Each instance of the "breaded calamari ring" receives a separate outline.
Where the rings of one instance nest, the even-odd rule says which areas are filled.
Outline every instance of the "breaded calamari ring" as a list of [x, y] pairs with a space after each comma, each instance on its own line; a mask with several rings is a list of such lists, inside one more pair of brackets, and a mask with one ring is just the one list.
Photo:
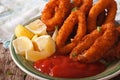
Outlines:
[[106, 23], [113, 21], [114, 22], [115, 21], [115, 17], [117, 12], [117, 3], [113, 0], [110, 5], [109, 5], [107, 9], [108, 11], [108, 13], [106, 17], [105, 22]]
[[119, 42], [115, 44], [111, 49], [107, 51], [103, 58], [104, 59], [107, 61], [110, 61], [120, 59], [120, 41], [117, 41]]
[[[97, 29], [93, 31], [89, 34], [85, 35], [79, 43], [72, 51], [70, 54], [70, 58], [72, 58], [77, 59], [73, 56], [75, 55], [76, 56], [80, 53], [81, 53], [89, 48], [94, 42], [94, 41], [104, 33], [105, 29], [102, 27], [101, 31], [99, 32]], [[107, 26], [105, 25], [104, 25], [102, 26]]]
[[119, 34], [119, 39], [117, 43], [109, 50], [108, 50], [103, 58], [108, 61], [117, 60], [115, 59], [120, 59], [120, 40], [119, 42], [120, 38], [120, 26], [116, 28]]
[[[96, 21], [99, 14], [109, 7], [114, 1], [115, 0], [99, 0], [90, 10], [89, 14], [88, 15], [87, 23], [88, 33], [95, 29], [96, 29], [97, 25], [96, 26]], [[111, 6], [110, 8], [112, 9], [108, 9], [111, 11], [107, 13], [109, 14], [106, 16], [111, 16], [113, 8]], [[113, 18], [109, 17], [109, 20], [107, 22], [111, 20], [113, 21], [114, 17], [113, 19], [114, 16], [111, 17]], [[105, 3], [105, 4], [104, 5], [104, 3]], [[114, 13], [117, 11], [113, 10], [116, 11]], [[111, 18], [111, 19], [110, 20], [110, 18]], [[106, 21], [105, 20], [105, 22], [106, 22]]]
[[[65, 21], [58, 33], [57, 40], [56, 39], [56, 43], [58, 50], [57, 48], [58, 53], [66, 54], [70, 52], [76, 45], [86, 33], [86, 13], [89, 12], [90, 7], [91, 9], [92, 4], [92, 0], [83, 0], [83, 1], [82, 5], [78, 8], [79, 9], [73, 12], [71, 12], [71, 13], [67, 19]], [[67, 44], [65, 44], [68, 38], [76, 24], [78, 24], [78, 27], [77, 32], [72, 41], [70, 41], [72, 42], [66, 45]]]
[[72, 5], [73, 3], [73, 7], [80, 7], [82, 4], [82, 0], [73, 0]]
[[[106, 25], [108, 26], [103, 34], [103, 35], [96, 39], [94, 43], [93, 42], [92, 46], [89, 46], [89, 49], [87, 49], [81, 52], [78, 53], [76, 57], [74, 56], [73, 55], [73, 54], [69, 57], [74, 59], [75, 57], [76, 59], [74, 60], [77, 60], [81, 62], [89, 63], [94, 62], [102, 58], [103, 58], [103, 57], [108, 50], [115, 44], [118, 38], [118, 33], [114, 26], [113, 27], [110, 23], [110, 25]], [[75, 54], [77, 53], [71, 52]], [[83, 48], [84, 50], [84, 47]]]
[[[63, 25], [59, 31], [58, 34], [56, 41], [56, 44], [58, 49], [57, 50], [59, 53], [66, 54], [70, 52], [76, 45], [79, 41], [86, 33], [86, 20], [85, 22], [86, 19], [85, 14], [81, 12], [77, 11], [74, 12], [73, 11], [70, 15], [65, 21]], [[75, 34], [74, 38], [71, 43], [67, 44], [68, 45], [65, 44], [72, 31], [76, 24], [78, 24], [78, 27], [76, 35]]]
[[46, 5], [44, 9], [43, 10], [41, 17], [41, 19], [47, 26], [47, 30], [49, 31], [53, 31], [55, 28], [55, 26], [59, 26], [60, 27], [70, 12], [71, 10], [69, 7], [71, 6], [70, 1], [71, 0], [50, 0]]
[[92, 6], [93, 2], [93, 0], [82, 0], [82, 4], [78, 9], [84, 13], [86, 15], [87, 15]]
[[71, 12], [71, 13], [68, 17], [64, 22], [64, 23], [60, 29], [57, 36], [56, 40], [56, 44], [58, 48], [59, 48], [65, 45], [65, 41], [66, 42], [68, 37], [72, 31], [75, 25], [76, 22], [77, 24], [77, 12], [75, 11], [73, 12]]

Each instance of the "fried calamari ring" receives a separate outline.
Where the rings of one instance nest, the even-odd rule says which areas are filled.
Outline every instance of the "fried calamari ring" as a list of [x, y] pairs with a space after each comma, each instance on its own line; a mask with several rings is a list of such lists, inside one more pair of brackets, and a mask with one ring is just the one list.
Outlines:
[[113, 21], [114, 22], [115, 21], [115, 17], [117, 12], [116, 13], [117, 9], [117, 3], [113, 0], [107, 9], [108, 11], [107, 18], [106, 16], [105, 23], [107, 23]]
[[[82, 5], [78, 8], [79, 9], [73, 12], [71, 12], [71, 13], [68, 18], [67, 18], [62, 26], [59, 31], [58, 34], [56, 42], [57, 48], [58, 53], [66, 54], [70, 52], [76, 45], [86, 33], [86, 13], [89, 12], [90, 7], [91, 9], [92, 4], [92, 0], [83, 0], [83, 1]], [[78, 24], [78, 27], [77, 32], [72, 41], [70, 41], [72, 42], [66, 45], [66, 42], [68, 38], [76, 24]]]
[[[58, 49], [57, 49], [59, 53], [66, 54], [70, 52], [76, 45], [81, 38], [86, 34], [86, 20], [85, 22], [86, 19], [85, 14], [81, 12], [77, 11], [73, 12], [70, 14], [70, 15], [65, 21], [63, 25], [60, 29], [58, 33], [57, 39], [56, 40], [56, 44]], [[76, 35], [75, 34], [74, 38], [71, 43], [70, 43], [66, 45], [66, 42], [68, 38], [72, 32], [72, 31], [76, 24], [78, 24], [78, 27]]]
[[[118, 38], [118, 33], [115, 27], [111, 24], [108, 24], [106, 25], [107, 27], [102, 36], [98, 37], [95, 41], [94, 39], [94, 43], [92, 45], [90, 44], [91, 45], [86, 44], [89, 42], [88, 39], [85, 45], [84, 46], [83, 45], [78, 48], [81, 50], [81, 52], [76, 53], [76, 48], [74, 49], [73, 50], [70, 55], [70, 58], [77, 60], [81, 62], [89, 63], [94, 62], [102, 58], [103, 58], [103, 57], [108, 50], [114, 45]], [[80, 43], [76, 46], [82, 45], [80, 44], [82, 44], [84, 43]], [[86, 45], [88, 45], [87, 48], [84, 47]], [[82, 41], [84, 42], [86, 40]]]
[[[114, 19], [116, 14], [116, 11], [117, 10], [116, 7], [113, 6], [118, 6], [116, 5], [114, 0], [100, 0], [91, 9], [88, 15], [88, 19], [87, 19], [87, 22], [88, 24], [87, 23], [88, 33], [91, 32], [92, 30], [96, 29], [97, 26], [96, 24], [98, 23], [96, 22], [97, 18], [100, 13], [103, 12], [105, 9], [108, 9], [107, 18], [106, 18], [105, 23], [109, 22], [114, 21]], [[101, 5], [103, 5], [101, 6]], [[105, 4], [104, 3], [105, 3]], [[110, 5], [111, 5], [111, 6]], [[110, 6], [110, 7], [109, 6]], [[115, 9], [114, 9], [115, 8]]]
[[73, 3], [73, 7], [80, 7], [82, 4], [82, 0], [73, 0], [72, 5]]
[[96, 29], [96, 30], [93, 31], [89, 34], [85, 35], [76, 47], [74, 48], [70, 54], [70, 58], [73, 58], [74, 56], [75, 54], [75, 56], [79, 54], [80, 53], [81, 53], [86, 50], [90, 48], [89, 47], [93, 44], [95, 40], [103, 34], [105, 30], [104, 29], [103, 27], [100, 32]]
[[114, 45], [111, 49], [107, 51], [103, 58], [104, 59], [107, 61], [110, 61], [120, 59], [120, 41]]
[[53, 31], [55, 28], [55, 26], [59, 26], [60, 27], [70, 12], [71, 11], [70, 6], [71, 6], [70, 1], [71, 0], [50, 0], [46, 5], [44, 9], [43, 10], [41, 17], [41, 19], [47, 26], [47, 30], [49, 31]]
[[86, 14], [88, 14], [89, 11], [92, 6], [93, 0], [73, 0], [73, 9], [75, 7], [79, 8], [77, 9], [80, 10]]
[[92, 6], [93, 2], [93, 0], [82, 0], [82, 4], [78, 9], [84, 13], [86, 15], [87, 15]]
[[119, 39], [117, 43], [109, 50], [107, 52], [104, 57], [105, 60], [110, 61], [118, 59], [120, 59], [120, 26], [116, 28], [119, 33]]

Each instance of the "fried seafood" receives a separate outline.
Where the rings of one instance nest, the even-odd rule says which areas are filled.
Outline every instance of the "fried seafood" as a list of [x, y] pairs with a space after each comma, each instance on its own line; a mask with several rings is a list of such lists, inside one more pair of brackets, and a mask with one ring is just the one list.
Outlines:
[[120, 26], [116, 28], [119, 33], [119, 38], [115, 45], [109, 50], [107, 51], [104, 57], [105, 60], [110, 61], [118, 59], [120, 59]]
[[[86, 33], [86, 20], [85, 22], [86, 19], [84, 13], [77, 11], [73, 12], [70, 14], [70, 15], [65, 21], [63, 25], [60, 29], [58, 33], [57, 39], [56, 40], [56, 44], [58, 49], [57, 50], [58, 52], [64, 54], [68, 53], [75, 47], [78, 42]], [[78, 27], [77, 32], [74, 38], [71, 43], [70, 43], [66, 45], [66, 42], [68, 38], [72, 32], [72, 31], [76, 24], [78, 24]]]
[[59, 26], [60, 27], [70, 12], [72, 10], [70, 9], [71, 5], [70, 0], [50, 0], [46, 5], [43, 11], [41, 16], [41, 20], [47, 25], [47, 30], [49, 31], [53, 31], [55, 28], [55, 26]]
[[103, 58], [104, 59], [107, 61], [111, 61], [115, 60], [120, 59], [120, 41], [116, 43], [111, 49], [107, 51]]
[[113, 0], [112, 1], [110, 5], [109, 5], [107, 9], [108, 11], [105, 21], [105, 23], [107, 23], [113, 21], [114, 23], [116, 14], [117, 9], [117, 5], [115, 1]]
[[104, 11], [105, 10], [107, 10], [107, 15], [106, 16], [105, 23], [107, 23], [113, 21], [114, 21], [117, 9], [117, 6], [115, 1], [113, 0], [99, 0], [90, 10], [89, 15], [88, 13], [87, 23], [88, 33], [95, 29], [96, 29], [97, 19], [98, 15]]
[[[70, 52], [76, 45], [86, 33], [86, 16], [87, 14], [85, 13], [88, 13], [92, 5], [92, 0], [82, 0], [82, 4], [76, 11], [72, 12], [71, 13], [68, 17], [64, 22], [58, 33], [57, 39], [56, 40], [57, 50], [59, 53], [66, 54]], [[78, 24], [78, 26], [76, 34], [71, 42], [72, 43], [66, 44], [66, 42], [68, 38], [72, 32], [72, 31], [76, 24]]]
[[[111, 23], [104, 25], [102, 28], [100, 32], [102, 33], [101, 31], [103, 31], [103, 33], [100, 37], [99, 35], [98, 38], [93, 39], [93, 37], [90, 43], [90, 41], [85, 39], [81, 42], [74, 48], [70, 54], [70, 58], [71, 58], [78, 61], [88, 63], [94, 62], [102, 58], [103, 58], [103, 57], [108, 50], [115, 44], [118, 39], [118, 32], [112, 23]], [[90, 33], [92, 34], [88, 34], [88, 36], [92, 36], [94, 34]], [[93, 32], [96, 31], [95, 29]], [[85, 43], [84, 44], [84, 45], [81, 44]], [[89, 42], [89, 46], [88, 44]]]
[[82, 4], [82, 0], [73, 0], [72, 5], [73, 3], [73, 7], [80, 7]]
[[79, 10], [83, 12], [85, 13], [83, 14], [88, 14], [89, 11], [92, 6], [93, 0], [73, 0], [73, 7], [77, 7], [78, 9]]
[[82, 0], [82, 3], [80, 7], [77, 8], [85, 14], [87, 14], [92, 6], [93, 0]]
[[45, 7], [42, 13], [41, 19], [47, 26], [47, 28], [48, 32], [54, 30], [55, 26], [58, 26], [59, 28], [58, 34], [56, 37], [56, 43], [57, 53], [62, 54], [70, 55], [70, 58], [76, 61], [84, 62], [87, 63], [91, 63], [99, 60], [103, 58], [106, 59], [111, 58], [116, 59], [120, 59], [120, 48], [119, 50], [120, 44], [120, 35], [120, 28], [119, 26], [116, 30], [115, 23], [115, 18], [117, 9], [117, 5], [115, 1], [116, 0], [98, 0], [98, 2], [93, 5], [93, 0], [73, 0], [72, 4], [70, 1], [71, 0], [50, 0]]

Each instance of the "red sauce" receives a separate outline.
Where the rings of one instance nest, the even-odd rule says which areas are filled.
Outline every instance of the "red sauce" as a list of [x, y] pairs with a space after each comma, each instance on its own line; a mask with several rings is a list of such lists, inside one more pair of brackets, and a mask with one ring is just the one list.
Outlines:
[[42, 72], [51, 76], [63, 78], [79, 78], [91, 76], [95, 75], [104, 71], [106, 67], [105, 66], [105, 65], [99, 62], [89, 64], [77, 62], [70, 60], [69, 57], [61, 56], [52, 56], [52, 57], [42, 60], [40, 60], [36, 62], [35, 61], [34, 67], [38, 70]]

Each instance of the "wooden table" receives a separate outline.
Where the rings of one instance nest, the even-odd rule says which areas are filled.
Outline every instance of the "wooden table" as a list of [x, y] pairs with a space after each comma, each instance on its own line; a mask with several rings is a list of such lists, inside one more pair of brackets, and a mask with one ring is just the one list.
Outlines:
[[[3, 48], [3, 44], [1, 42], [0, 45], [0, 80], [39, 80], [28, 75], [19, 69], [13, 61], [10, 55], [9, 49], [7, 49]], [[117, 76], [109, 80], [120, 80], [120, 75]]]

